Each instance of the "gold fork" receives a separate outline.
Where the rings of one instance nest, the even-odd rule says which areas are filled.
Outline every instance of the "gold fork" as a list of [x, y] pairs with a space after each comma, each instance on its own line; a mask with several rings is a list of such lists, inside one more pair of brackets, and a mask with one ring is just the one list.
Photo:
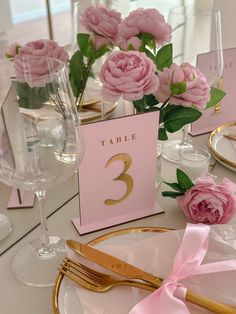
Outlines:
[[[147, 290], [152, 291], [156, 290], [158, 288], [151, 285], [133, 280], [119, 280], [107, 274], [101, 273], [90, 268], [77, 262], [76, 261], [66, 257], [63, 262], [64, 262], [59, 269], [60, 272], [69, 278], [76, 283], [92, 291], [97, 292], [105, 292], [109, 290], [113, 287], [119, 285], [126, 285], [135, 287]], [[212, 312], [220, 314], [235, 314], [236, 310], [234, 306], [227, 305], [210, 300], [201, 296], [198, 296], [198, 300], [202, 301], [198, 305], [205, 308], [210, 309]], [[188, 297], [188, 301], [192, 302], [196, 304], [196, 299], [187, 292]], [[215, 306], [209, 307], [209, 302]]]
[[105, 292], [111, 289], [112, 287], [120, 285], [130, 286], [152, 291], [156, 290], [158, 288], [148, 284], [140, 282], [133, 280], [120, 280], [113, 277], [107, 274], [101, 273], [90, 268], [75, 261], [71, 259], [66, 257], [63, 262], [60, 266], [59, 271], [73, 281], [87, 289], [97, 292]]

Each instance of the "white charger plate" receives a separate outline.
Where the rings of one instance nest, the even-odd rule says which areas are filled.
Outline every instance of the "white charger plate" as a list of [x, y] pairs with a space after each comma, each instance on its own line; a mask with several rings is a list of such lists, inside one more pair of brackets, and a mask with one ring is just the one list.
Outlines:
[[[176, 232], [161, 233], [169, 230], [169, 229], [154, 227], [141, 227], [139, 228], [130, 228], [116, 231], [97, 238], [89, 243], [97, 248], [120, 258], [126, 260], [130, 263], [154, 273], [158, 268], [158, 275], [165, 278], [171, 270], [173, 261], [181, 241], [183, 234], [183, 229]], [[105, 293], [98, 293], [90, 291], [80, 287], [60, 274], [59, 274], [54, 287], [53, 298], [53, 302], [54, 314], [128, 314], [134, 305], [150, 294], [150, 292], [136, 288], [128, 287], [116, 287]], [[234, 304], [236, 287], [235, 276], [235, 272], [229, 271], [216, 274], [212, 274], [201, 276], [195, 276], [182, 282], [187, 286], [187, 288], [197, 293], [228, 304]], [[226, 259], [236, 259], [236, 246], [235, 242], [236, 226], [226, 225], [217, 225], [212, 227], [209, 249], [207, 255], [204, 260], [206, 263]], [[191, 303], [188, 303], [188, 308], [192, 314], [209, 314], [210, 312]]]
[[211, 151], [213, 155], [216, 159], [218, 161], [223, 165], [231, 170], [236, 172], [236, 141], [232, 140], [229, 139], [224, 136], [224, 134], [236, 134], [236, 123], [235, 121], [233, 122], [227, 123], [220, 126], [213, 130], [209, 138], [208, 144]]

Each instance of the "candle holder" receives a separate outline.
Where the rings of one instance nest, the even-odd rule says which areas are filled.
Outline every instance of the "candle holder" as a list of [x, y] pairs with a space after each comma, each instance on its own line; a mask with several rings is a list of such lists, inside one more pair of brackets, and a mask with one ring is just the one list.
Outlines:
[[192, 147], [182, 149], [179, 153], [180, 165], [180, 169], [186, 173], [191, 179], [191, 180], [195, 180], [195, 179], [203, 174], [208, 172], [209, 164], [211, 155], [209, 151], [203, 146], [197, 146], [193, 145]]

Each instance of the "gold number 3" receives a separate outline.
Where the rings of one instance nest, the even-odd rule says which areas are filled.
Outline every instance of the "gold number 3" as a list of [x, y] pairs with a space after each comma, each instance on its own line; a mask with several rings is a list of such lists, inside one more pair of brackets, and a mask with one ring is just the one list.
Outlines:
[[115, 155], [109, 159], [105, 166], [106, 168], [113, 162], [119, 160], [123, 161], [124, 165], [124, 168], [121, 174], [112, 180], [118, 180], [122, 181], [126, 184], [127, 188], [127, 190], [125, 194], [120, 198], [116, 200], [112, 199], [107, 199], [103, 202], [107, 205], [114, 205], [122, 201], [128, 197], [131, 192], [133, 188], [134, 183], [133, 182], [133, 178], [125, 172], [130, 168], [132, 161], [131, 156], [126, 153], [121, 153], [116, 155]]

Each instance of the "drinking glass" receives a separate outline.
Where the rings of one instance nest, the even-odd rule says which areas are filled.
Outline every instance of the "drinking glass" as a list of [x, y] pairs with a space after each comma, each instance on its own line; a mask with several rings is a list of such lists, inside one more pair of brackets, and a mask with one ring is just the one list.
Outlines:
[[[197, 3], [195, 7], [187, 6], [182, 6], [171, 9], [168, 18], [168, 22], [173, 28], [172, 36], [173, 52], [173, 61], [179, 65], [185, 62], [187, 62], [194, 66], [197, 66], [197, 58], [199, 54], [215, 51], [215, 53], [209, 55], [209, 62], [214, 65], [211, 69], [210, 76], [208, 72], [206, 76], [211, 86], [217, 86], [221, 79], [223, 70], [223, 54], [222, 43], [221, 20], [220, 11], [212, 9], [210, 10], [203, 10]], [[179, 161], [179, 150], [184, 148], [191, 147], [192, 145], [188, 138], [189, 125], [184, 125], [182, 139], [178, 140], [167, 141], [164, 145], [162, 156], [170, 161], [178, 163]]]
[[83, 155], [83, 144], [78, 124], [78, 120], [70, 91], [67, 72], [65, 64], [56, 59], [44, 57], [25, 57], [7, 61], [10, 68], [14, 70], [14, 76], [6, 77], [6, 83], [8, 80], [8, 93], [0, 109], [0, 143], [4, 143], [4, 149], [0, 153], [0, 180], [13, 187], [30, 190], [36, 193], [40, 210], [41, 226], [41, 239], [32, 241], [20, 249], [14, 256], [12, 267], [13, 273], [18, 280], [28, 285], [38, 287], [44, 287], [53, 285], [57, 272], [57, 268], [65, 253], [65, 242], [61, 238], [48, 236], [47, 218], [44, 211], [46, 190], [68, 179], [75, 171]]

